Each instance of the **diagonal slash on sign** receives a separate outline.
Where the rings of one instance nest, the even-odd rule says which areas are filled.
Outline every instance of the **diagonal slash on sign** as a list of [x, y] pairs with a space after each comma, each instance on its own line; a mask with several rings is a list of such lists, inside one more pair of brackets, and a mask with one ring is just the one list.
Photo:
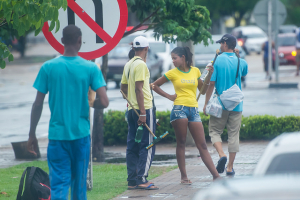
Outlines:
[[68, 5], [77, 15], [82, 21], [98, 35], [105, 43], [109, 43], [112, 38], [112, 37], [103, 30], [88, 14], [73, 0], [68, 0]]

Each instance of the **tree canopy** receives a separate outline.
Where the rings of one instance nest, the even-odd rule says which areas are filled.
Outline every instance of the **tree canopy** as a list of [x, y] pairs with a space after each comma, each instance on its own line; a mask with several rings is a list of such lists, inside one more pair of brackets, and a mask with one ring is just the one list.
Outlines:
[[300, 1], [298, 0], [281, 0], [286, 7], [287, 11], [287, 18], [285, 22], [285, 24], [293, 24], [299, 27], [300, 25]]
[[223, 16], [231, 16], [235, 18], [236, 26], [239, 26], [241, 21], [245, 15], [246, 13], [251, 12], [254, 8], [255, 4], [260, 0], [228, 0], [224, 1], [220, 0], [195, 0], [196, 4], [198, 4], [208, 7], [206, 8], [210, 11], [211, 15], [210, 17], [213, 19], [218, 19]]
[[[168, 42], [183, 41], [187, 41], [192, 40], [195, 44], [203, 41], [207, 45], [211, 35], [208, 30], [211, 25], [210, 15], [208, 10], [204, 6], [196, 5], [194, 0], [153, 0], [149, 1], [139, 0], [127, 0], [127, 4], [130, 10], [136, 13], [137, 18], [139, 19], [141, 23], [125, 34], [125, 36], [130, 34], [143, 24], [149, 25], [149, 29], [154, 29], [156, 39], [162, 36], [163, 41]], [[146, 23], [151, 22], [148, 24]]]
[[52, 31], [56, 24], [56, 31], [58, 31], [60, 26], [58, 18], [58, 11], [60, 8], [67, 9], [67, 0], [0, 0], [0, 37], [2, 41], [0, 41], [0, 66], [3, 70], [6, 65], [5, 58], [8, 58], [9, 61], [13, 61], [13, 56], [4, 42], [12, 37], [19, 37], [24, 35], [30, 30], [34, 30], [36, 35], [42, 30], [43, 24], [47, 21], [51, 21], [49, 30]]

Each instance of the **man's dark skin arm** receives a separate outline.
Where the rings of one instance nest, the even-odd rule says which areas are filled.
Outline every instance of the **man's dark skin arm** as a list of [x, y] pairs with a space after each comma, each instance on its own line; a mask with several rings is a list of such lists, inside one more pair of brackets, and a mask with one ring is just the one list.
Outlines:
[[101, 87], [96, 90], [97, 98], [95, 100], [93, 104], [93, 108], [100, 109], [107, 108], [109, 104], [109, 101], [107, 96], [106, 89], [105, 87]]
[[[128, 84], [121, 84], [121, 91], [123, 91], [123, 92], [126, 96], [127, 98], [128, 96]], [[125, 99], [124, 96], [123, 98]]]
[[27, 143], [27, 147], [28, 151], [36, 156], [37, 156], [38, 144], [38, 142], [36, 136], [36, 128], [41, 116], [43, 108], [44, 99], [46, 94], [44, 94], [38, 91], [36, 97], [35, 101], [33, 104], [31, 112], [31, 118], [30, 125], [29, 138]]
[[[144, 105], [144, 95], [142, 89], [143, 89], [144, 81], [136, 81], [135, 84], [135, 89], [136, 97], [140, 112], [140, 115], [146, 115], [146, 111]], [[146, 123], [146, 116], [140, 116], [138, 120], [138, 125], [145, 125]]]

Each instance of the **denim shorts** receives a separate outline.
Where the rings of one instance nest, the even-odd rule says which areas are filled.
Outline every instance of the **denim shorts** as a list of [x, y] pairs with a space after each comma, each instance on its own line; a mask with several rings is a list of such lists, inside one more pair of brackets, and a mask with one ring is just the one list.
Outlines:
[[188, 122], [201, 122], [201, 119], [198, 111], [198, 107], [189, 107], [181, 105], [174, 105], [172, 110], [171, 113], [170, 118], [170, 122], [172, 122], [178, 119], [183, 119], [187, 118], [188, 120]]

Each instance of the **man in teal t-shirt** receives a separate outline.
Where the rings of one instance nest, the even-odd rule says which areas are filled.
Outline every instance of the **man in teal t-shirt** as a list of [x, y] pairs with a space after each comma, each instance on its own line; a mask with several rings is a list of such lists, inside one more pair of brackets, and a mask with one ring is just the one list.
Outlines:
[[37, 141], [35, 131], [42, 112], [45, 95], [49, 92], [49, 105], [51, 113], [51, 117], [49, 125], [49, 142], [47, 152], [51, 190], [51, 199], [68, 199], [69, 189], [71, 185], [71, 193], [72, 199], [79, 199], [86, 200], [86, 181], [90, 150], [90, 135], [89, 108], [88, 95], [89, 87], [96, 92], [99, 98], [94, 101], [94, 108], [106, 108], [109, 102], [106, 93], [105, 82], [101, 72], [95, 63], [85, 60], [77, 55], [81, 45], [81, 30], [72, 24], [63, 29], [63, 35], [62, 42], [65, 48], [63, 56], [48, 61], [43, 64], [34, 83], [33, 87], [37, 89], [37, 95], [32, 108], [28, 147], [28, 151], [36, 155]]
[[[240, 61], [237, 81], [236, 83], [241, 90], [241, 77], [247, 76], [248, 70], [248, 66], [245, 60], [237, 57], [234, 51], [236, 44], [236, 38], [230, 34], [226, 34], [216, 43], [222, 43], [220, 48], [223, 53], [218, 56], [214, 64], [214, 69], [206, 95], [206, 99], [205, 104], [203, 110], [205, 115], [206, 107], [215, 87], [218, 94], [220, 95], [226, 90], [233, 86], [235, 83], [238, 66], [238, 59], [240, 59]], [[216, 167], [219, 173], [224, 173], [225, 167], [227, 161], [227, 157], [222, 148], [222, 142], [221, 135], [226, 125], [228, 134], [228, 142], [229, 162], [226, 171], [226, 175], [234, 175], [235, 173], [233, 166], [236, 154], [239, 150], [239, 134], [241, 123], [243, 107], [243, 101], [231, 111], [226, 110], [223, 105], [222, 118], [217, 118], [213, 116], [210, 116], [209, 125], [209, 133], [212, 142], [218, 153], [220, 158]], [[218, 98], [220, 102], [222, 101]]]

